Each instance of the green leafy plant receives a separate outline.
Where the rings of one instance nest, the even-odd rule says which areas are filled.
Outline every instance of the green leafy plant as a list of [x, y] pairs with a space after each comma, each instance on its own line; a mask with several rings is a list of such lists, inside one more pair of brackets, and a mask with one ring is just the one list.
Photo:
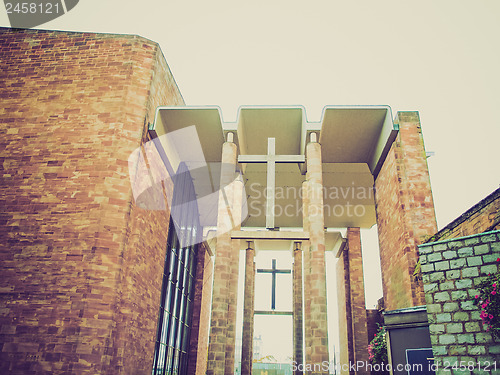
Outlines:
[[370, 342], [368, 348], [369, 360], [371, 364], [380, 364], [387, 363], [388, 355], [387, 357], [386, 329], [377, 324], [378, 326], [378, 330], [374, 337]]
[[422, 279], [421, 264], [419, 259], [415, 266], [413, 274], [414, 279], [417, 283]]
[[[480, 316], [484, 325], [486, 326], [486, 330], [491, 332], [496, 338], [500, 338], [500, 272], [488, 275], [478, 286], [478, 293], [474, 299], [474, 304], [480, 308], [481, 312]], [[496, 263], [500, 263], [500, 258], [498, 258]]]

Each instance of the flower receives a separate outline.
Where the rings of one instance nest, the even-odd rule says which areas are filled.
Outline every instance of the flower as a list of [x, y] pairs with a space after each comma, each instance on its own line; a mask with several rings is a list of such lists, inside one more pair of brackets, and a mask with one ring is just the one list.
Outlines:
[[382, 364], [387, 362], [387, 347], [386, 340], [385, 331], [384, 327], [379, 327], [379, 328], [372, 339], [367, 348], [368, 350], [369, 359], [370, 363], [375, 364]]
[[500, 262], [500, 257], [498, 258], [497, 258], [496, 262]]
[[[480, 308], [480, 317], [486, 331], [490, 331], [495, 337], [500, 338], [500, 271], [493, 274], [488, 274], [477, 286], [478, 294], [475, 295], [472, 303]], [[500, 258], [498, 258], [496, 262], [500, 262]]]

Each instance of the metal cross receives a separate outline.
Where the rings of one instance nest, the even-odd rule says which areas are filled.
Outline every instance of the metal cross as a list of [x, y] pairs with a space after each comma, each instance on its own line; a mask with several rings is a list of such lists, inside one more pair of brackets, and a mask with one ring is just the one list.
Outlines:
[[276, 275], [279, 273], [286, 274], [290, 274], [292, 270], [281, 270], [276, 268], [276, 259], [272, 259], [272, 268], [270, 269], [257, 269], [258, 274], [259, 273], [271, 273], [272, 275], [272, 284], [271, 305], [271, 309], [275, 311], [276, 299]]
[[266, 229], [275, 229], [274, 215], [275, 199], [275, 183], [276, 163], [305, 163], [305, 155], [276, 155], [275, 150], [275, 138], [268, 138], [268, 151], [267, 155], [240, 155], [238, 158], [238, 162], [243, 163], [267, 163], [267, 187], [266, 216]]

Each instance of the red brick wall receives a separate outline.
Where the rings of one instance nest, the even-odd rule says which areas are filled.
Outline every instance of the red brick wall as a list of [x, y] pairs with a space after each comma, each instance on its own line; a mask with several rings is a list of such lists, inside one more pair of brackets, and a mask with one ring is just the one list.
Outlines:
[[197, 362], [196, 375], [205, 375], [207, 366], [210, 321], [212, 294], [213, 273], [214, 267], [212, 258], [206, 252], [205, 256], [205, 260], [203, 280], [203, 286], [200, 316], [200, 324], [198, 338]]
[[[122, 264], [120, 279], [121, 288], [120, 295], [120, 315], [118, 322], [117, 336], [114, 344], [118, 349], [123, 344], [123, 374], [150, 374], [153, 358], [162, 280], [168, 230], [169, 211], [146, 211], [132, 204], [123, 253], [125, 260]], [[153, 123], [156, 108], [161, 105], [183, 105], [184, 103], [160, 49], [155, 43], [149, 42], [154, 47], [153, 64], [146, 69], [140, 65], [145, 57], [143, 53], [136, 54], [134, 65], [137, 86], [142, 88], [140, 93], [129, 92], [127, 102], [130, 109], [127, 120], [129, 124]], [[147, 141], [147, 131], [142, 131], [142, 142]], [[117, 363], [120, 367], [120, 355], [116, 355]], [[171, 195], [172, 186], [166, 185]], [[121, 140], [117, 140], [118, 146]], [[127, 152], [127, 158], [131, 151]], [[143, 94], [146, 100], [142, 99]]]
[[[350, 363], [363, 362], [368, 362], [368, 354], [367, 350], [368, 342], [368, 336], [364, 281], [362, 258], [360, 228], [347, 228], [346, 237], [346, 245], [343, 250], [339, 255], [339, 259], [337, 263], [337, 295], [338, 301], [340, 357], [339, 359], [340, 365], [347, 365]], [[363, 369], [360, 369], [355, 373], [362, 374], [368, 373]], [[342, 375], [346, 375], [349, 372], [341, 368]]]
[[375, 182], [375, 195], [384, 298], [386, 310], [390, 310], [426, 304], [425, 303], [422, 285], [412, 277], [418, 258], [418, 250], [416, 246], [420, 244], [437, 231], [432, 194], [418, 112], [399, 112], [395, 122], [399, 124], [398, 138], [394, 142]]
[[[349, 263], [348, 250], [345, 248], [339, 255], [336, 268], [337, 282], [336, 281], [337, 289], [338, 312], [339, 324], [339, 353], [340, 355], [338, 361], [340, 365], [354, 363], [353, 344], [352, 319], [351, 301], [350, 297], [351, 293], [350, 286]], [[340, 367], [340, 375], [346, 375], [353, 374], [353, 371], [349, 371], [347, 367]]]
[[189, 351], [188, 370], [188, 375], [201, 375], [206, 373], [207, 360], [208, 356], [208, 339], [210, 316], [210, 308], [213, 272], [213, 263], [206, 243], [202, 243], [198, 249], [198, 254], [195, 287], [195, 292], [193, 306], [192, 327]]
[[379, 327], [378, 325], [383, 326], [383, 317], [380, 311], [376, 309], [367, 309], [366, 312], [367, 319], [368, 339], [369, 342], [373, 339], [377, 332]]
[[[352, 324], [353, 340], [353, 358], [356, 363], [360, 361], [365, 363], [368, 362], [368, 354], [367, 350], [368, 342], [367, 324], [364, 281], [362, 257], [361, 245], [360, 228], [347, 228], [346, 236], [347, 240], [349, 264], [350, 295], [351, 303]], [[359, 369], [356, 373], [359, 375], [369, 373], [364, 369]]]
[[149, 374], [151, 368], [168, 223], [168, 212], [144, 211], [133, 204], [128, 172], [128, 155], [144, 140], [146, 122], [152, 122], [156, 105], [181, 105], [183, 101], [157, 45], [141, 37], [97, 34], [0, 29], [0, 97], [2, 101], [0, 128], [0, 262], [0, 372], [30, 374], [52, 373], [109, 374]]

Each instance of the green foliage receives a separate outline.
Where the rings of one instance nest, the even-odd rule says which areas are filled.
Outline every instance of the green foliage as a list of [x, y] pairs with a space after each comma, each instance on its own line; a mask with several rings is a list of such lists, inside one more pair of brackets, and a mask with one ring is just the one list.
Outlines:
[[[500, 271], [495, 274], [490, 274], [479, 284], [478, 288], [479, 294], [475, 295], [474, 304], [478, 306], [481, 310], [480, 316], [484, 325], [486, 326], [486, 330], [491, 332], [495, 337], [500, 338]], [[498, 258], [496, 263], [500, 262], [500, 258]]]
[[378, 325], [378, 330], [374, 337], [371, 341], [368, 346], [369, 359], [371, 364], [378, 364], [387, 363], [388, 358], [387, 353], [386, 332], [384, 327], [382, 327]]
[[420, 280], [422, 280], [421, 265], [420, 261], [419, 259], [415, 266], [413, 274], [414, 279], [418, 282]]

